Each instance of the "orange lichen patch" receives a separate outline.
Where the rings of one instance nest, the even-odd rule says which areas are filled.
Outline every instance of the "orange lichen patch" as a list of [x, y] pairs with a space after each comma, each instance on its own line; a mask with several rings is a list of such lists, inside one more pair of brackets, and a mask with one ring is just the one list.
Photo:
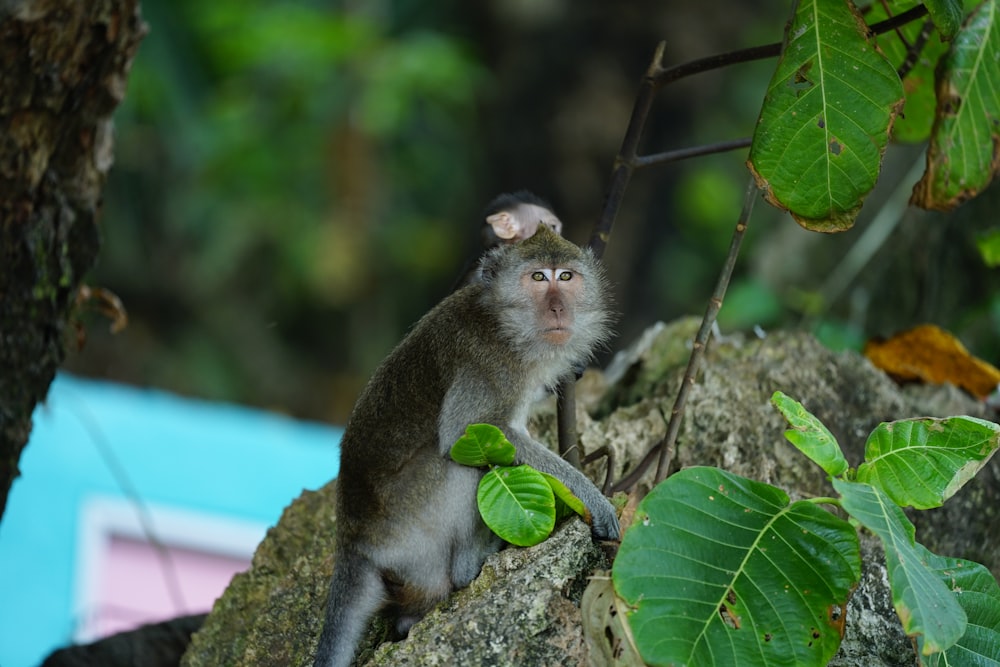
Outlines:
[[951, 383], [982, 399], [994, 391], [1000, 383], [1000, 370], [988, 363], [971, 355], [956, 337], [934, 325], [921, 325], [883, 341], [874, 339], [867, 341], [863, 352], [873, 364], [900, 381], [920, 381], [930, 383]]

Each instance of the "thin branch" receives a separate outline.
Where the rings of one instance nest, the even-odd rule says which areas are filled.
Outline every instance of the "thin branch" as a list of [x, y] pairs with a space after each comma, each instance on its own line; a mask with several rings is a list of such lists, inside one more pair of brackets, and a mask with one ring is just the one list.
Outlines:
[[630, 491], [656, 459], [657, 469], [654, 485], [664, 480], [676, 454], [676, 442], [688, 394], [695, 381], [697, 371], [713, 326], [724, 299], [747, 227], [758, 190], [752, 176], [748, 182], [742, 209], [733, 234], [728, 254], [719, 276], [714, 293], [710, 299], [699, 330], [696, 335], [688, 364], [672, 409], [664, 438], [648, 452], [641, 462], [624, 478], [612, 487], [613, 491]]
[[896, 30], [899, 27], [927, 15], [927, 9], [922, 3], [906, 11], [875, 24], [869, 26], [870, 31], [875, 35], [879, 35]]
[[909, 199], [912, 189], [912, 184], [918, 180], [925, 167], [924, 159], [922, 154], [911, 166], [906, 175], [899, 179], [891, 193], [857, 239], [828, 276], [820, 290], [822, 312], [811, 314], [814, 318], [831, 308], [864, 269], [903, 219], [909, 207]]
[[593, 229], [588, 245], [598, 259], [602, 257], [616, 216], [619, 211], [624, 192], [634, 170], [638, 146], [658, 85], [656, 81], [663, 69], [661, 64], [666, 42], [660, 42], [657, 46], [650, 64], [640, 84], [633, 109], [621, 148], [615, 159], [611, 182], [601, 217]]
[[[714, 55], [680, 64], [669, 68], [661, 69], [654, 81], [656, 88], [689, 76], [734, 64], [764, 59], [780, 55], [782, 43], [778, 42]], [[892, 31], [903, 25], [926, 15], [928, 10], [921, 4], [890, 18], [869, 26], [870, 32], [877, 35]]]
[[[660, 447], [664, 445], [665, 440], [661, 440], [657, 445], [649, 449], [642, 460], [624, 477], [611, 486], [611, 493], [622, 491], [627, 492], [634, 488], [639, 481], [655, 460], [659, 458]], [[672, 454], [669, 458], [673, 458]]]
[[639, 156], [633, 161], [634, 167], [639, 168], [696, 157], [720, 153], [747, 147], [751, 145], [752, 140], [751, 136], [739, 139], [708, 144], [673, 150], [646, 156]]
[[571, 376], [560, 382], [558, 390], [557, 407], [557, 437], [560, 455], [578, 470], [582, 469], [577, 438], [575, 414], [575, 377]]
[[[900, 26], [895, 29], [896, 36], [907, 50], [911, 48], [910, 44], [903, 33]], [[891, 16], [892, 12], [887, 0], [880, 0], [880, 5], [887, 16]], [[872, 6], [870, 6], [865, 9], [870, 10]]]
[[[660, 42], [655, 50], [653, 58], [641, 83], [625, 137], [614, 167], [610, 189], [601, 218], [595, 226], [588, 244], [598, 259], [602, 257], [627, 184], [633, 171], [638, 146], [655, 94], [655, 77], [662, 70], [661, 63], [666, 43]], [[570, 403], [576, 393], [568, 387], [576, 380], [569, 378], [561, 381], [558, 388], [557, 408], [558, 442], [559, 452], [568, 453], [576, 443], [575, 405]]]
[[661, 70], [655, 79], [654, 83], [657, 88], [690, 76], [735, 64], [771, 58], [780, 55], [782, 43], [778, 42], [770, 44], [752, 47], [710, 56], [690, 61]]
[[664, 440], [660, 445], [660, 455], [654, 484], [658, 484], [667, 477], [668, 467], [667, 452], [675, 449], [675, 444], [684, 410], [688, 393], [695, 380], [699, 364], [718, 313], [721, 308], [737, 259], [740, 247], [746, 231], [758, 190], [755, 180], [750, 176], [746, 190], [742, 209], [732, 237], [728, 255], [719, 276], [715, 291], [709, 302], [700, 328], [696, 336], [687, 368], [679, 391], [673, 407]]
[[187, 607], [178, 569], [173, 553], [159, 537], [154, 525], [154, 521], [146, 502], [128, 471], [116, 453], [98, 420], [82, 397], [74, 395], [71, 399], [75, 404], [71, 406], [72, 412], [84, 429], [115, 482], [133, 509], [141, 531], [145, 539], [154, 549], [168, 597], [177, 614], [186, 613]]
[[912, 45], [907, 45], [906, 55], [903, 61], [898, 68], [897, 73], [900, 79], [905, 78], [916, 64], [918, 57], [929, 40], [933, 27], [933, 22], [926, 19], [921, 31]]
[[589, 454], [583, 459], [582, 463], [587, 464], [602, 457], [607, 458], [605, 479], [602, 488], [602, 492], [606, 495], [610, 495], [615, 461], [614, 451], [606, 445], [597, 449]]

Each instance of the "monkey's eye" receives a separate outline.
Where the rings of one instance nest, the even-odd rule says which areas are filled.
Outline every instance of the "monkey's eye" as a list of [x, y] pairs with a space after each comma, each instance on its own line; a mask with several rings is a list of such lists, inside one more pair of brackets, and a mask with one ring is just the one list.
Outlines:
[[559, 281], [568, 281], [572, 279], [574, 274], [570, 271], [563, 271], [559, 273], [558, 278]]
[[540, 271], [536, 271], [531, 274], [531, 279], [536, 282], [545, 281], [546, 279], [544, 272]]

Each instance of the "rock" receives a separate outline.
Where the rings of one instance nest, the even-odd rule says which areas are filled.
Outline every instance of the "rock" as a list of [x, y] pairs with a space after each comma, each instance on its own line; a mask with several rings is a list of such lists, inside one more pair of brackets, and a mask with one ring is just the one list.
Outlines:
[[[762, 339], [731, 338], [711, 343], [691, 393], [680, 432], [675, 465], [711, 465], [785, 489], [794, 498], [832, 495], [825, 473], [784, 439], [785, 422], [768, 400], [779, 389], [802, 403], [830, 428], [854, 468], [862, 461], [865, 438], [879, 422], [909, 417], [963, 414], [989, 418], [987, 407], [950, 387], [901, 388], [857, 353], [828, 351], [806, 332], [775, 332]], [[529, 549], [509, 548], [489, 558], [480, 577], [414, 626], [407, 640], [379, 645], [379, 627], [368, 634], [358, 665], [535, 665], [600, 663], [584, 642], [579, 601], [589, 575], [608, 564], [579, 519], [564, 523], [548, 541]], [[310, 664], [322, 623], [322, 611], [332, 567], [334, 483], [316, 492], [306, 492], [289, 507], [258, 549], [251, 570], [236, 577], [193, 640], [182, 664], [186, 667]], [[618, 479], [664, 436], [696, 323], [689, 319], [652, 328], [637, 345], [620, 354], [605, 378], [585, 377], [578, 404], [594, 412], [579, 412], [579, 432], [584, 453], [607, 445], [613, 452], [613, 474]], [[980, 561], [997, 573], [1000, 569], [1000, 526], [994, 508], [1000, 506], [1000, 466], [995, 459], [940, 510], [909, 512], [917, 527], [917, 539], [937, 553]], [[864, 573], [848, 607], [845, 640], [832, 665], [915, 665], [913, 651], [892, 608], [879, 543], [863, 536]], [[553, 410], [549, 400], [535, 421], [536, 432], [552, 435]], [[588, 468], [595, 479], [603, 479], [607, 463], [602, 459]], [[652, 472], [641, 483], [648, 489]]]

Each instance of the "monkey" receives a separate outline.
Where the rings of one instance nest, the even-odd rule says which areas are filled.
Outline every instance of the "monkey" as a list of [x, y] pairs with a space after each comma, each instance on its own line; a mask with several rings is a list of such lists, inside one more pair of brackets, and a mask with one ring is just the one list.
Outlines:
[[527, 190], [522, 190], [509, 194], [501, 194], [488, 204], [484, 212], [485, 222], [482, 233], [484, 247], [489, 248], [504, 243], [522, 241], [534, 235], [540, 225], [544, 225], [560, 236], [562, 235], [563, 223], [553, 212], [551, 205], [544, 199]]
[[[522, 241], [534, 235], [540, 226], [545, 226], [557, 234], [562, 235], [563, 223], [553, 212], [552, 207], [547, 201], [527, 190], [520, 190], [513, 193], [502, 194], [493, 199], [486, 207], [483, 214], [484, 223], [481, 230], [482, 249], [488, 250], [503, 244], [509, 244]], [[479, 262], [470, 260], [465, 264], [460, 277], [453, 287], [452, 291], [479, 279]]]
[[336, 493], [337, 530], [334, 567], [315, 667], [345, 667], [351, 663], [361, 635], [376, 612], [389, 612], [401, 638], [418, 619], [453, 591], [469, 584], [479, 573], [486, 557], [502, 548], [502, 541], [484, 524], [476, 506], [476, 490], [484, 471], [452, 462], [449, 451], [470, 423], [490, 423], [500, 428], [516, 449], [515, 464], [528, 464], [561, 480], [584, 504], [593, 538], [616, 541], [620, 533], [615, 508], [588, 478], [531, 436], [526, 427], [530, 405], [542, 387], [553, 387], [609, 339], [612, 316], [608, 282], [603, 269], [592, 253], [564, 240], [543, 223], [534, 236], [518, 244], [502, 245], [484, 255], [479, 280], [452, 293], [425, 315], [376, 370], [355, 405], [341, 441], [341, 464]]

